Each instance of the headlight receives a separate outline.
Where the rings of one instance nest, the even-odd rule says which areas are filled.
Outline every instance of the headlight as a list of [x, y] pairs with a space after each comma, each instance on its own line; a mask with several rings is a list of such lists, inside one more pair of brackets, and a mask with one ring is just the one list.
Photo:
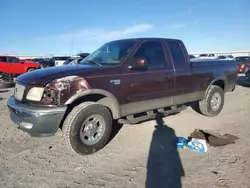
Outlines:
[[241, 68], [244, 68], [245, 66], [245, 64], [243, 64], [242, 63]]
[[77, 76], [67, 76], [69, 77], [65, 77], [57, 79], [47, 84], [44, 89], [43, 96], [41, 100], [41, 103], [44, 104], [63, 104], [72, 96], [76, 94], [89, 88], [89, 86], [87, 82], [84, 78]]
[[26, 99], [34, 101], [40, 101], [42, 97], [44, 92], [44, 88], [36, 87], [34, 87], [30, 89], [26, 97]]

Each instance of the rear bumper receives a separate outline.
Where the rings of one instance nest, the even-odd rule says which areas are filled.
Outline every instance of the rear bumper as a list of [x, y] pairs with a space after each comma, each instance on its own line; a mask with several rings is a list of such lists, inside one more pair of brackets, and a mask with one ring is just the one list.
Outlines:
[[12, 96], [8, 99], [8, 100], [7, 104], [10, 112], [10, 119], [22, 130], [28, 133], [32, 136], [38, 137], [45, 136], [53, 136], [57, 131], [63, 118], [66, 111], [67, 107], [41, 107], [33, 106], [19, 102]]

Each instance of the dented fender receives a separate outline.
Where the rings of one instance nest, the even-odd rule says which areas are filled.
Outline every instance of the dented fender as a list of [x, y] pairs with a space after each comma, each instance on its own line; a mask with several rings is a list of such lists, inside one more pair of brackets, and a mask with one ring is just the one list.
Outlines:
[[100, 89], [89, 89], [84, 91], [83, 91], [72, 96], [67, 100], [65, 104], [67, 105], [71, 104], [78, 99], [79, 99], [82, 97], [94, 94], [99, 94], [105, 96], [105, 97], [98, 101], [96, 102], [98, 103], [108, 107], [111, 111], [114, 119], [117, 119], [121, 117], [121, 115], [120, 106], [118, 101], [115, 96], [111, 93], [107, 91]]

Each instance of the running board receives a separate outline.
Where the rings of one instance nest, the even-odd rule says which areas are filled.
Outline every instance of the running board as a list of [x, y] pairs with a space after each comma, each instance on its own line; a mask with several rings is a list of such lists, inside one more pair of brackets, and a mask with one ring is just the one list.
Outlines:
[[131, 115], [126, 117], [126, 119], [119, 119], [118, 122], [120, 124], [134, 124], [148, 120], [153, 119], [158, 115], [156, 114], [162, 114], [164, 116], [173, 114], [178, 113], [182, 111], [187, 109], [188, 108], [184, 105], [179, 107], [175, 106], [172, 106], [171, 109], [167, 109], [167, 110], [163, 108], [152, 111], [149, 111], [145, 112], [145, 114], [138, 117], [134, 117], [137, 115]]

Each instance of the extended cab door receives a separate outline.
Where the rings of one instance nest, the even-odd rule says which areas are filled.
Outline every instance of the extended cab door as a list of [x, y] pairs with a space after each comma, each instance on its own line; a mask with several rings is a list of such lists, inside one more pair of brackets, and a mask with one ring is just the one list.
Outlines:
[[131, 61], [135, 58], [145, 58], [147, 62], [147, 70], [132, 70], [128, 69], [129, 61], [123, 72], [122, 80], [123, 82], [123, 89], [125, 97], [125, 110], [128, 115], [147, 111], [172, 105], [172, 95], [174, 91], [174, 79], [173, 74], [174, 74], [172, 66], [169, 66], [169, 62], [167, 60], [164, 45], [160, 41], [156, 40], [148, 40], [141, 43], [131, 56]]
[[7, 61], [9, 65], [10, 69], [9, 68], [9, 73], [14, 74], [23, 74], [25, 72], [24, 67], [24, 63], [23, 65], [20, 61], [20, 59], [13, 57], [7, 57]]
[[0, 72], [9, 73], [7, 72], [9, 68], [8, 69], [8, 65], [6, 57], [0, 57]]
[[175, 70], [175, 81], [174, 79], [175, 87], [175, 93], [173, 99], [173, 104], [177, 105], [180, 104], [186, 103], [192, 101], [193, 96], [194, 98], [195, 83], [193, 82], [193, 78], [190, 67], [190, 63], [188, 57], [187, 52], [182, 42], [178, 40], [168, 40], [167, 42], [171, 56], [172, 62], [174, 66]]

